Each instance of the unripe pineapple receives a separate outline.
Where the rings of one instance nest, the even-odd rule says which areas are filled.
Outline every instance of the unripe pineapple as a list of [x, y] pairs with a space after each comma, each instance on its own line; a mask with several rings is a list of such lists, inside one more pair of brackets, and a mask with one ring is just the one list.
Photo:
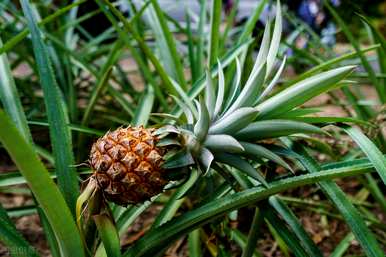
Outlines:
[[89, 163], [94, 172], [95, 181], [97, 181], [97, 185], [103, 192], [106, 199], [114, 202], [120, 205], [124, 205], [143, 202], [151, 197], [160, 193], [166, 183], [163, 177], [163, 169], [162, 169], [164, 149], [156, 146], [158, 140], [157, 136], [153, 135], [154, 129], [146, 129], [142, 127], [133, 127], [119, 128], [111, 132], [108, 132], [94, 143], [91, 150]]

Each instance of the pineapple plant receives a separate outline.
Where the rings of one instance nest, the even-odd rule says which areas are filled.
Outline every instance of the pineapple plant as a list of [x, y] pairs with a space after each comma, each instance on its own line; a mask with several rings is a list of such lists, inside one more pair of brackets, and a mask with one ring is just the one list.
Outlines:
[[[74, 20], [76, 8], [86, 1], [75, 1], [38, 22], [33, 17], [43, 9], [45, 14], [53, 12], [52, 6], [21, 0], [25, 20], [15, 16], [11, 36], [27, 23], [29, 27], [11, 39], [3, 34], [4, 46], [0, 46], [2, 73], [0, 96], [5, 112], [0, 110], [0, 140], [19, 170], [3, 176], [1, 188], [27, 182], [35, 201], [33, 205], [25, 207], [28, 213], [38, 211], [53, 256], [160, 256], [172, 242], [189, 241], [189, 256], [203, 256], [200, 251], [209, 242], [212, 250], [224, 251], [221, 256], [229, 256], [232, 252], [227, 243], [239, 244], [243, 256], [253, 256], [261, 221], [265, 220], [295, 256], [323, 256], [295, 215], [289, 211], [290, 204], [277, 195], [294, 188], [317, 183], [328, 199], [324, 201], [344, 219], [368, 256], [381, 257], [376, 226], [366, 226], [376, 220], [364, 217], [375, 208], [364, 205], [357, 210], [332, 180], [349, 176], [369, 175], [374, 170], [384, 175], [383, 155], [361, 137], [360, 131], [344, 128], [366, 147], [368, 158], [320, 165], [306, 152], [317, 139], [307, 134], [325, 133], [324, 125], [338, 122], [361, 123], [355, 119], [331, 117], [310, 117], [314, 110], [300, 106], [313, 97], [347, 83], [345, 79], [353, 70], [352, 66], [328, 70], [331, 63], [322, 63], [318, 68], [288, 82], [280, 78], [286, 64], [285, 45], [280, 45], [281, 29], [280, 5], [277, 9], [275, 25], [268, 23], [261, 43], [249, 38], [260, 12], [268, 1], [262, 1], [246, 24], [233, 30], [231, 13], [225, 32], [219, 29], [221, 21], [221, 0], [200, 1], [200, 18], [188, 16], [186, 24], [170, 23], [171, 17], [165, 17], [156, 0], [146, 1], [138, 11], [132, 6], [135, 15], [128, 19], [109, 0], [96, 0], [102, 13], [112, 22], [113, 29], [108, 29], [100, 38], [78, 39], [78, 21], [90, 18], [93, 14]], [[45, 104], [40, 94], [30, 102], [20, 102], [5, 53], [11, 50], [11, 68], [28, 59], [35, 75], [16, 83], [33, 84], [35, 89], [42, 86]], [[27, 249], [27, 256], [38, 256], [18, 232], [8, 215], [25, 215], [0, 206], [1, 226], [4, 231], [0, 240], [11, 249]], [[128, 243], [121, 237], [139, 215], [153, 203], [162, 203], [163, 208], [144, 235]], [[126, 49], [138, 65], [138, 72], [146, 83], [144, 91], [139, 92], [126, 81], [126, 73], [119, 69], [121, 60], [125, 59]], [[127, 124], [109, 132], [93, 143], [88, 159], [90, 168], [82, 169], [75, 164], [85, 161], [83, 154], [89, 152], [85, 137], [71, 138], [72, 133], [103, 135], [98, 129], [106, 130], [119, 126], [109, 124]], [[48, 125], [51, 138], [32, 143], [29, 125], [37, 126]], [[256, 209], [247, 237], [234, 222], [249, 223], [241, 218], [244, 210]], [[14, 46], [24, 38], [32, 41], [33, 56], [26, 57], [32, 45], [18, 49]], [[63, 14], [67, 21], [59, 30], [48, 24]], [[85, 72], [96, 78], [85, 85], [77, 79]], [[79, 196], [79, 176], [91, 174]], [[206, 20], [206, 5], [212, 3], [210, 22]], [[199, 25], [197, 33], [192, 33], [189, 18]], [[210, 28], [207, 51], [205, 47], [207, 23]], [[280, 165], [287, 171], [279, 175], [273, 171]], [[187, 36], [176, 39], [170, 28]], [[149, 24], [140, 24], [146, 13], [151, 19]], [[352, 157], [361, 155], [360, 149], [352, 147]], [[189, 61], [191, 77], [187, 78], [184, 72]], [[179, 55], [180, 46], [188, 48], [188, 54]], [[208, 235], [213, 235], [220, 245], [213, 245]], [[254, 59], [254, 46], [259, 44], [260, 51]], [[202, 67], [207, 53], [208, 60], [207, 71]], [[36, 152], [48, 161], [42, 164]], [[72, 142], [80, 154], [74, 156]], [[124, 93], [130, 93], [131, 99], [122, 98]], [[22, 90], [21, 96], [28, 96], [28, 90]], [[84, 110], [78, 103], [87, 103]], [[236, 43], [231, 40], [240, 33]], [[159, 112], [152, 117], [150, 111]], [[100, 43], [107, 38], [108, 44]]]
[[[267, 185], [264, 175], [257, 167], [267, 159], [291, 171], [290, 165], [279, 155], [265, 146], [266, 141], [285, 136], [312, 133], [325, 133], [320, 127], [307, 123], [286, 118], [289, 112], [296, 113], [296, 108], [314, 96], [335, 87], [352, 71], [353, 66], [337, 68], [303, 80], [271, 97], [268, 97], [279, 79], [285, 65], [285, 56], [274, 74], [281, 30], [281, 10], [278, 4], [275, 25], [272, 35], [270, 23], [266, 26], [260, 48], [251, 72], [243, 85], [240, 62], [237, 56], [235, 61], [236, 73], [232, 81], [227, 83], [232, 87], [227, 88], [222, 64], [220, 60], [212, 71], [206, 70], [205, 88], [204, 94], [197, 99], [192, 99], [183, 91], [178, 83], [170, 78], [179, 95], [173, 96], [181, 111], [174, 115], [168, 114], [158, 114], [166, 119], [163, 124], [148, 128], [131, 126], [123, 127], [108, 132], [93, 144], [89, 160], [93, 173], [88, 183], [89, 190], [85, 190], [89, 196], [91, 190], [101, 190], [106, 199], [119, 205], [140, 204], [163, 191], [164, 186], [171, 182], [170, 173], [179, 173], [181, 169], [196, 170], [202, 176], [210, 172], [211, 168], [218, 169], [224, 165], [234, 168], [248, 177], [255, 184]], [[217, 70], [218, 78], [213, 77]]]

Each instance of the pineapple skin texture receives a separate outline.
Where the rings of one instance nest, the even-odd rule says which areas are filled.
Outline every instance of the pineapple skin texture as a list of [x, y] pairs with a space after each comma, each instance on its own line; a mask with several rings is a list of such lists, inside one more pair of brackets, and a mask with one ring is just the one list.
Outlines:
[[104, 197], [108, 200], [120, 205], [125, 206], [129, 204], [136, 204], [141, 203], [160, 193], [167, 182], [164, 178], [164, 170], [162, 169], [164, 149], [156, 146], [158, 138], [153, 135], [154, 129], [146, 129], [142, 127], [129, 127], [123, 128], [119, 128], [111, 132], [108, 132], [94, 143], [91, 150], [89, 162], [94, 172], [93, 175], [97, 183], [97, 187], [102, 190]]

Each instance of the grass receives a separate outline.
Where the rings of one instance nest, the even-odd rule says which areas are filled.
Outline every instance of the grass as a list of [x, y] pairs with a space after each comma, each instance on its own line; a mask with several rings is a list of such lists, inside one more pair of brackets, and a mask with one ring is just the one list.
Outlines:
[[[52, 256], [161, 256], [178, 244], [186, 245], [189, 256], [234, 256], [235, 251], [243, 257], [264, 256], [264, 252], [257, 246], [264, 234], [270, 233], [271, 241], [284, 256], [324, 256], [328, 253], [318, 245], [301, 221], [298, 208], [306, 209], [309, 216], [316, 213], [324, 219], [336, 219], [350, 228], [331, 252], [332, 257], [343, 256], [349, 251], [351, 242], [355, 239], [361, 247], [360, 254], [377, 257], [383, 255], [385, 240], [384, 220], [373, 213], [386, 212], [386, 204], [383, 194], [386, 182], [385, 152], [386, 142], [379, 123], [382, 116], [381, 106], [385, 101], [385, 38], [367, 17], [359, 16], [368, 34], [369, 45], [364, 47], [332, 7], [326, 6], [353, 50], [338, 56], [331, 48], [323, 44], [318, 35], [294, 16], [281, 10], [281, 2], [261, 1], [245, 23], [236, 25], [236, 8], [225, 18], [222, 9], [222, 1], [198, 1], [199, 13], [184, 8], [185, 21], [181, 22], [168, 15], [157, 0], [142, 1], [140, 5], [128, 3], [129, 15], [121, 12], [116, 3], [108, 0], [96, 0], [93, 8], [81, 16], [79, 9], [91, 3], [87, 1], [64, 2], [57, 6], [22, 0], [20, 8], [10, 1], [0, 5], [0, 108], [0, 137], [2, 160], [14, 170], [0, 173], [0, 191], [33, 199], [29, 204], [16, 208], [0, 207], [0, 240], [13, 256], [41, 256], [16, 227], [10, 217], [23, 217], [36, 213], [40, 219]], [[97, 200], [100, 195], [80, 190], [82, 182], [93, 172], [86, 166], [90, 145], [106, 131], [128, 124], [135, 126], [160, 127], [166, 124], [181, 124], [199, 141], [204, 142], [201, 155], [192, 157], [188, 150], [171, 157], [167, 165], [178, 168], [177, 177], [167, 186], [171, 188], [143, 204], [124, 207]], [[347, 111], [346, 117], [313, 115], [319, 111], [302, 105], [322, 94], [328, 94], [332, 102]], [[154, 210], [159, 205], [160, 210], [142, 236], [123, 246], [120, 241], [131, 227], [143, 217], [144, 212]], [[256, 25], [265, 7], [275, 6], [276, 13], [265, 29], [257, 32], [263, 38], [253, 38]], [[370, 105], [364, 105], [363, 85], [369, 85], [376, 90], [377, 100]], [[308, 49], [296, 49], [293, 43], [294, 36], [310, 35]], [[108, 28], [95, 35], [84, 21], [96, 19]], [[290, 36], [282, 33], [282, 14], [297, 26]], [[311, 188], [320, 199], [309, 199], [293, 192], [296, 188]], [[354, 143], [341, 154], [329, 141], [348, 142], [347, 135]], [[355, 194], [344, 192], [346, 180], [358, 182]], [[288, 78], [288, 66], [295, 68], [298, 74]], [[295, 56], [284, 56], [288, 48], [294, 50]], [[11, 251], [19, 247], [26, 250], [15, 253]], [[15, 71], [27, 67], [21, 76]], [[322, 163], [316, 159], [329, 155]], [[243, 220], [244, 211], [251, 219]], [[297, 59], [305, 66], [297, 67]]]

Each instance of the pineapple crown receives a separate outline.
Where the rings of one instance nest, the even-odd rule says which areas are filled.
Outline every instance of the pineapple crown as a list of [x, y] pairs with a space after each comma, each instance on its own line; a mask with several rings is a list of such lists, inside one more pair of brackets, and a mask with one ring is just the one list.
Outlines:
[[[259, 51], [252, 69], [245, 83], [242, 83], [242, 68], [238, 57], [235, 57], [236, 75], [231, 82], [226, 84], [222, 62], [218, 61], [217, 66], [210, 71], [206, 71], [205, 89], [204, 96], [200, 96], [198, 100], [190, 98], [174, 80], [173, 83], [179, 95], [173, 98], [182, 110], [187, 122], [183, 122], [177, 117], [167, 125], [157, 130], [155, 134], [161, 137], [159, 144], [163, 146], [178, 145], [181, 150], [167, 158], [163, 168], [169, 169], [182, 167], [196, 164], [200, 170], [207, 172], [214, 163], [225, 164], [236, 168], [261, 183], [266, 184], [263, 175], [251, 165], [251, 161], [270, 160], [290, 170], [290, 166], [276, 153], [264, 145], [258, 143], [259, 140], [274, 138], [296, 134], [313, 133], [325, 133], [320, 127], [303, 122], [297, 121], [291, 118], [304, 115], [294, 109], [313, 97], [334, 87], [353, 70], [353, 66], [342, 67], [313, 76], [300, 81], [271, 97], [267, 98], [277, 83], [285, 65], [286, 57], [282, 58], [279, 68], [274, 72], [282, 29], [282, 20], [279, 2], [276, 9], [275, 23], [272, 34], [270, 20], [266, 25]], [[213, 79], [217, 75], [217, 84]], [[245, 51], [240, 58], [245, 58]]]

